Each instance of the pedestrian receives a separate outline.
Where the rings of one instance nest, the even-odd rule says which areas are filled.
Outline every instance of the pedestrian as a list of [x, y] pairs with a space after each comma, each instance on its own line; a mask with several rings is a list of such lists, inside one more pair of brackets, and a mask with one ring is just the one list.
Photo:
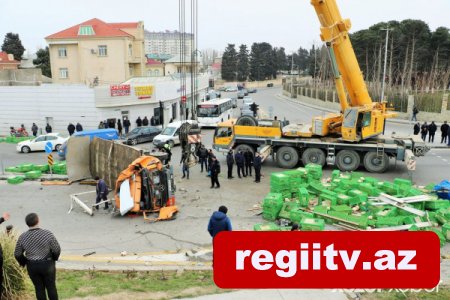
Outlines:
[[[4, 259], [3, 256], [3, 251], [1, 245], [0, 243], [0, 246], [0, 284], [0, 299], [2, 298], [3, 288], [3, 263]], [[9, 213], [5, 212], [1, 218], [0, 216], [0, 224], [8, 220], [10, 216]]]
[[247, 149], [244, 154], [245, 166], [245, 175], [248, 176], [252, 176], [252, 165], [254, 158], [253, 152], [249, 149]]
[[418, 135], [420, 131], [420, 124], [418, 121], [414, 126], [413, 130], [414, 134], [414, 135]]
[[186, 176], [188, 180], [189, 178], [189, 172], [188, 157], [187, 153], [184, 151], [183, 151], [180, 163], [181, 166], [182, 164], [182, 171], [183, 175], [182, 178], [183, 180]]
[[103, 121], [100, 121], [99, 126], [98, 124], [98, 129], [104, 129], [105, 127]]
[[74, 134], [73, 133], [75, 132], [75, 126], [71, 123], [70, 122], [67, 128], [68, 131], [70, 136]]
[[291, 231], [300, 231], [299, 226], [297, 223], [293, 223], [291, 229]]
[[232, 231], [232, 227], [231, 222], [228, 216], [227, 215], [228, 210], [227, 207], [223, 205], [219, 207], [218, 211], [215, 211], [210, 218], [208, 225], [208, 231], [212, 238], [214, 238], [219, 232], [224, 231]]
[[210, 166], [211, 178], [211, 187], [209, 188], [220, 188], [220, 184], [218, 180], [218, 176], [220, 173], [220, 164], [216, 157], [214, 155], [212, 158], [212, 162]]
[[208, 172], [208, 151], [203, 144], [201, 144], [197, 152], [197, 156], [199, 157], [199, 162], [201, 166], [201, 172], [203, 172], [205, 166], [205, 171]]
[[56, 272], [55, 263], [59, 258], [61, 250], [58, 242], [54, 235], [48, 230], [39, 228], [39, 219], [38, 215], [34, 213], [29, 213], [24, 220], [30, 229], [19, 236], [14, 253], [14, 256], [21, 266], [27, 266], [27, 270], [30, 278], [35, 288], [35, 292], [37, 300], [46, 299], [54, 300], [58, 299], [58, 295], [56, 285]]
[[233, 167], [235, 160], [233, 154], [233, 150], [229, 150], [229, 151], [226, 157], [227, 164], [228, 176], [227, 178], [230, 179], [235, 178], [232, 175]]
[[136, 120], [137, 127], [141, 127], [142, 125], [142, 120], [139, 115], [138, 118]]
[[235, 160], [237, 167], [237, 173], [239, 178], [243, 178], [241, 176], [241, 172], [243, 177], [246, 177], [244, 170], [244, 157], [242, 153], [242, 151], [238, 151], [235, 155]]
[[432, 121], [428, 128], [429, 134], [429, 138], [428, 142], [434, 143], [434, 138], [436, 130], [437, 132], [437, 127], [434, 121]]
[[156, 125], [155, 122], [154, 116], [152, 116], [150, 120], [150, 122], [151, 126], [155, 126]]
[[262, 161], [259, 153], [257, 152], [256, 151], [253, 164], [255, 171], [255, 180], [254, 182], [258, 183], [260, 182], [261, 172], [261, 167]]
[[122, 124], [120, 119], [118, 119], [117, 124], [118, 132], [120, 139], [122, 136], [122, 131], [123, 127], [122, 129]]
[[427, 122], [423, 122], [425, 123], [421, 126], [421, 137], [423, 141], [426, 141], [426, 137], [428, 133], [428, 127]]
[[173, 122], [173, 118], [172, 118], [169, 120], [169, 124]]
[[128, 134], [129, 133], [129, 129], [131, 125], [131, 124], [128, 118], [126, 117], [124, 117], [124, 120], [123, 125], [125, 130], [125, 134]]
[[207, 171], [208, 171], [207, 177], [210, 177], [210, 173], [212, 162], [213, 159], [212, 159], [215, 155], [213, 153], [212, 149], [209, 149], [208, 152], [207, 160], [208, 162], [208, 167]]
[[47, 134], [50, 133], [52, 133], [52, 128], [48, 122], [45, 128]]
[[411, 121], [417, 121], [417, 115], [419, 112], [418, 108], [414, 105], [412, 113], [412, 117]]
[[106, 129], [110, 128], [109, 127], [109, 122], [106, 120], [103, 121], [104, 127]]
[[38, 127], [34, 122], [31, 128], [33, 136], [35, 137], [37, 136], [38, 128]]
[[147, 117], [148, 116], [145, 116], [142, 122], [143, 127], [144, 126], [148, 126], [149, 125], [149, 121]]
[[441, 125], [440, 129], [441, 131], [441, 144], [447, 142], [447, 137], [449, 130], [449, 124], [448, 126], [447, 121], [443, 121], [445, 122]]
[[12, 125], [10, 128], [10, 135], [15, 137], [16, 135], [16, 131], [14, 127]]
[[18, 130], [18, 131], [19, 136], [26, 137], [24, 136], [28, 136], [28, 134], [24, 125], [25, 124], [21, 124], [21, 126]]
[[78, 122], [76, 125], [76, 131], [79, 132], [83, 131], [83, 129], [82, 125]]
[[[96, 204], [102, 201], [107, 200], [107, 196], [109, 192], [108, 187], [105, 181], [104, 180], [99, 178], [99, 176], [97, 176], [95, 177], [96, 185]], [[110, 207], [109, 206], [108, 202], [105, 202], [105, 205], [104, 210], [106, 210]], [[99, 206], [97, 205], [94, 207], [98, 210], [99, 210]]]

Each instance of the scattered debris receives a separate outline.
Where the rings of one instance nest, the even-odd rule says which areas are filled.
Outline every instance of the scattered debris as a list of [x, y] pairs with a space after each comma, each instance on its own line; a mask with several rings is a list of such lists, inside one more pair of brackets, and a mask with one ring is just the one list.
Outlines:
[[127, 251], [123, 251], [119, 254], [122, 256], [127, 256], [128, 252], [127, 254]]
[[90, 252], [83, 255], [83, 257], [91, 256], [92, 255], [97, 253], [94, 251], [92, 252]]

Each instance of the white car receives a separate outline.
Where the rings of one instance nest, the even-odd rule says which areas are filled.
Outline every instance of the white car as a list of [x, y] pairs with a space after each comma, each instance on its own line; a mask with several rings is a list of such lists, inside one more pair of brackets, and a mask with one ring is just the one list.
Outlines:
[[229, 86], [231, 87], [226, 87], [225, 92], [236, 92], [238, 90], [237, 87], [235, 87]]
[[27, 153], [34, 151], [45, 151], [45, 146], [48, 142], [52, 142], [53, 150], [58, 151], [61, 146], [68, 138], [68, 135], [59, 133], [50, 133], [45, 135], [41, 135], [31, 140], [29, 140], [18, 143], [16, 149], [18, 152]]
[[191, 124], [196, 123], [198, 122], [192, 120], [188, 120], [186, 121], [176, 121], [169, 124], [162, 131], [159, 135], [155, 136], [153, 140], [153, 144], [158, 147], [162, 147], [166, 143], [170, 145], [171, 149], [174, 145], [180, 144], [179, 134], [181, 125], [186, 122], [190, 123]]

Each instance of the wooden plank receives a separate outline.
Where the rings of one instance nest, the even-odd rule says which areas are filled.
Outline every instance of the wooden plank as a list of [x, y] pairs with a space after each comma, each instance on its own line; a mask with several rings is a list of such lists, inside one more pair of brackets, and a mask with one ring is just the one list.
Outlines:
[[408, 212], [422, 217], [426, 215], [425, 211], [420, 210], [412, 207], [401, 205], [403, 204], [399, 204], [396, 200], [392, 199], [393, 198], [400, 199], [389, 195], [383, 193], [382, 192], [378, 198], [380, 201], [385, 203], [396, 207], [406, 211]]
[[323, 214], [309, 210], [302, 208], [300, 208], [301, 210], [309, 212], [320, 216], [334, 220], [348, 224], [356, 226], [360, 226], [358, 225], [360, 224], [353, 222], [347, 220], [332, 216], [325, 214]]
[[419, 228], [432, 227], [432, 223], [430, 222], [419, 222], [419, 223], [404, 225], [396, 226], [381, 228], [368, 229], [367, 231], [401, 231], [410, 229], [412, 226], [416, 226]]
[[56, 180], [52, 181], [43, 181], [42, 180], [41, 185], [47, 186], [58, 185], [71, 185], [72, 183], [72, 181], [61, 181]]

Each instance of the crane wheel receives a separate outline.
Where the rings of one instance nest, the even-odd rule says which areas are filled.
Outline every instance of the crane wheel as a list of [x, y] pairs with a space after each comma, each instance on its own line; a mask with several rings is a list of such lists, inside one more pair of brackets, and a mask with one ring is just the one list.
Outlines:
[[292, 169], [293, 168], [298, 165], [299, 159], [299, 155], [296, 149], [292, 147], [287, 146], [283, 146], [276, 151], [276, 160], [279, 167]]
[[382, 173], [386, 171], [388, 169], [389, 165], [389, 157], [384, 153], [380, 156], [378, 156], [376, 152], [367, 152], [364, 157], [364, 166], [367, 171], [373, 173]]
[[242, 116], [238, 118], [236, 122], [236, 125], [245, 126], [258, 126], [258, 122], [257, 119], [251, 116]]
[[242, 153], [245, 153], [248, 149], [253, 155], [254, 156], [255, 151], [253, 147], [249, 145], [245, 144], [241, 144], [237, 146], [236, 145], [235, 152], [236, 153], [240, 151], [242, 151]]
[[308, 148], [306, 149], [305, 149], [302, 155], [302, 160], [304, 165], [306, 165], [310, 163], [318, 164], [319, 165], [324, 166], [326, 162], [326, 158], [325, 154], [321, 149], [317, 148]]
[[359, 166], [361, 161], [360, 156], [357, 151], [351, 150], [340, 150], [336, 156], [336, 164], [340, 171], [347, 172], [355, 171]]

